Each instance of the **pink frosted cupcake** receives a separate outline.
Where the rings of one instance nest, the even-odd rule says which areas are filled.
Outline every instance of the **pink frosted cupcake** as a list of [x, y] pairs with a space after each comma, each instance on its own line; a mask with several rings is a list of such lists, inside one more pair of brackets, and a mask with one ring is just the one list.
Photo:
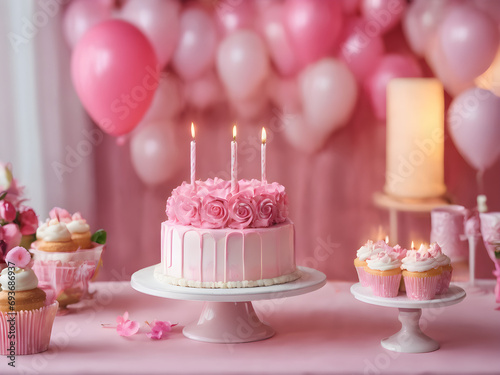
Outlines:
[[58, 302], [48, 304], [45, 292], [38, 288], [38, 280], [35, 274], [29, 267], [31, 260], [29, 252], [21, 247], [16, 247], [8, 253], [6, 259], [8, 267], [0, 273], [0, 282], [2, 289], [0, 293], [0, 354], [9, 356], [33, 354], [42, 352], [48, 349], [53, 322], [58, 308]]
[[435, 260], [436, 264], [441, 270], [441, 276], [437, 286], [436, 294], [442, 294], [448, 291], [452, 276], [452, 267], [450, 258], [443, 253], [441, 247], [436, 243], [432, 243], [429, 248], [429, 252]]
[[412, 250], [408, 251], [406, 256], [402, 261], [402, 274], [406, 290], [407, 298], [414, 300], [428, 300], [433, 299], [437, 291], [438, 285], [441, 281], [442, 270], [429, 250], [426, 246], [422, 244], [419, 250]]
[[369, 257], [382, 251], [386, 248], [387, 244], [383, 241], [379, 241], [375, 243], [369, 239], [366, 243], [357, 250], [357, 256], [354, 260], [354, 265], [356, 269], [358, 276], [360, 282], [363, 287], [369, 286], [368, 281], [366, 275], [365, 268], [367, 264], [366, 261]]
[[386, 244], [386, 250], [380, 252], [372, 255], [366, 260], [367, 264], [364, 270], [365, 270], [368, 283], [371, 288], [374, 295], [382, 297], [392, 298], [398, 296], [401, 278], [401, 260], [406, 252], [406, 251], [397, 246], [396, 250]]

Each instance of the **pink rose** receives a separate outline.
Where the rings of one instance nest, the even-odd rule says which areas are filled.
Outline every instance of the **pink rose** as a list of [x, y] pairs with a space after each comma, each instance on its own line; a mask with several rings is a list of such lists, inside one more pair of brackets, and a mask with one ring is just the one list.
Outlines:
[[277, 196], [276, 203], [277, 210], [276, 219], [276, 223], [280, 223], [284, 222], [287, 218], [289, 214], [288, 203], [288, 197], [286, 193], [282, 192]]
[[209, 179], [201, 186], [197, 190], [196, 194], [203, 200], [206, 196], [212, 196], [218, 198], [226, 199], [230, 192], [231, 185], [229, 181], [226, 181], [216, 177], [215, 179]]
[[256, 209], [256, 216], [252, 226], [255, 227], [267, 227], [271, 225], [275, 222], [277, 209], [275, 201], [273, 196], [269, 194], [262, 194], [254, 197], [254, 202]]
[[15, 220], [17, 214], [15, 206], [10, 202], [4, 199], [4, 200], [0, 201], [0, 219], [2, 219], [6, 221], [7, 222], [11, 222]]
[[173, 212], [175, 217], [177, 221], [183, 225], [189, 225], [200, 226], [200, 200], [196, 197], [177, 196], [173, 199], [172, 206]]
[[11, 250], [13, 248], [20, 245], [22, 237], [22, 235], [17, 225], [13, 223], [5, 225], [2, 227], [3, 231], [3, 241], [5, 241], [6, 245], [6, 250], [7, 252]]
[[243, 191], [245, 192], [240, 192], [234, 195], [230, 198], [228, 203], [229, 209], [229, 222], [228, 227], [236, 229], [242, 229], [250, 226], [254, 218], [255, 214], [255, 208], [254, 204], [252, 200], [252, 194], [247, 191]]
[[60, 222], [64, 223], [71, 222], [71, 216], [67, 210], [58, 207], [54, 207], [49, 213], [50, 220], [51, 219], [56, 219]]
[[19, 217], [20, 223], [20, 231], [22, 235], [30, 235], [35, 233], [38, 227], [38, 218], [36, 214], [33, 209], [29, 208], [30, 207], [22, 206]]
[[228, 204], [227, 200], [225, 199], [210, 195], [207, 195], [203, 200], [201, 207], [200, 215], [201, 219], [201, 227], [204, 228], [216, 229], [225, 227], [229, 219]]

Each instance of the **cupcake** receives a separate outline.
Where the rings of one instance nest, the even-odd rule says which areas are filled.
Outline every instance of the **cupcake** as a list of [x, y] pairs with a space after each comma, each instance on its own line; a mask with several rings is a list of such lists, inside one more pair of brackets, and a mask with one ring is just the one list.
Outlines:
[[423, 243], [418, 250], [411, 250], [407, 252], [406, 256], [402, 261], [402, 274], [404, 281], [407, 297], [413, 300], [429, 300], [433, 298], [437, 291], [438, 284], [441, 279], [442, 270], [429, 250]]
[[441, 247], [436, 243], [432, 243], [429, 248], [429, 252], [435, 260], [436, 264], [441, 270], [441, 276], [437, 286], [436, 295], [446, 293], [449, 288], [452, 276], [452, 267], [450, 258], [443, 253]]
[[90, 227], [87, 223], [85, 219], [82, 218], [81, 214], [78, 212], [72, 215], [72, 220], [66, 224], [67, 229], [71, 234], [71, 238], [78, 248], [84, 249], [88, 249], [92, 248], [91, 236]]
[[35, 274], [29, 267], [31, 263], [31, 257], [28, 251], [21, 247], [14, 247], [6, 256], [7, 268], [0, 273], [0, 355], [15, 355], [34, 354], [47, 350], [49, 344], [52, 327], [58, 306], [57, 302], [51, 303], [47, 300], [45, 292], [38, 288], [38, 280]]
[[38, 250], [48, 252], [73, 252], [77, 250], [78, 246], [72, 239], [71, 233], [70, 233], [65, 224], [55, 219], [51, 219], [38, 228], [36, 234], [38, 240], [36, 246]]
[[401, 259], [404, 257], [405, 251], [398, 246], [395, 251], [394, 249], [387, 245], [386, 244], [386, 249], [370, 256], [366, 261], [367, 264], [364, 268], [369, 286], [371, 287], [372, 291], [375, 296], [391, 298], [398, 296], [401, 278]]
[[375, 243], [369, 239], [366, 243], [357, 250], [357, 256], [354, 260], [354, 265], [356, 269], [360, 283], [364, 287], [368, 287], [368, 282], [364, 268], [367, 266], [366, 260], [372, 255], [378, 253], [382, 251], [386, 248], [387, 244], [383, 241], [379, 241]]

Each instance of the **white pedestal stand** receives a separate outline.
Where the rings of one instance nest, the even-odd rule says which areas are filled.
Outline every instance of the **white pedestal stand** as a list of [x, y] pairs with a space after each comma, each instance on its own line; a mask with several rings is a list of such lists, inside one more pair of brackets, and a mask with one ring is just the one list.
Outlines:
[[418, 301], [408, 299], [405, 293], [400, 293], [396, 298], [386, 298], [374, 296], [369, 287], [362, 287], [359, 282], [351, 287], [351, 292], [355, 298], [363, 302], [381, 306], [392, 307], [399, 308], [399, 320], [402, 326], [400, 331], [388, 338], [381, 340], [381, 345], [386, 349], [398, 352], [413, 353], [421, 353], [434, 351], [440, 348], [439, 343], [431, 338], [424, 334], [420, 328], [419, 321], [422, 314], [422, 308], [439, 308], [455, 304], [463, 300], [466, 295], [465, 291], [461, 288], [452, 284], [447, 293], [437, 296], [432, 300]]
[[160, 297], [184, 300], [194, 300], [205, 301], [199, 320], [184, 327], [183, 334], [190, 339], [214, 343], [241, 343], [261, 340], [273, 337], [275, 330], [260, 320], [254, 309], [251, 301], [257, 300], [274, 299], [294, 296], [311, 292], [320, 288], [326, 283], [326, 276], [321, 272], [307, 267], [298, 267], [302, 274], [299, 279], [289, 283], [264, 287], [224, 289], [191, 288], [164, 284], [157, 281], [154, 277], [154, 265], [135, 272], [131, 277], [131, 286], [138, 291], [147, 294]]

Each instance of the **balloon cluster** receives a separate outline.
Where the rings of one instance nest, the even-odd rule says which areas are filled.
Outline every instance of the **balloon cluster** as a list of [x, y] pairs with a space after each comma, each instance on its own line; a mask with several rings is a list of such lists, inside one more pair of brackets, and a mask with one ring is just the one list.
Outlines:
[[[499, 44], [498, 25], [500, 12], [494, 1], [480, 0], [464, 3], [454, 0], [414, 1], [408, 6], [406, 0], [253, 0], [186, 1], [172, 0], [72, 0], [67, 7], [64, 16], [64, 34], [73, 51], [72, 74], [75, 88], [89, 114], [105, 132], [119, 137], [133, 131], [131, 146], [134, 165], [143, 181], [149, 184], [162, 183], [174, 172], [175, 146], [172, 125], [179, 114], [189, 109], [206, 110], [222, 103], [229, 103], [237, 118], [255, 120], [271, 102], [294, 116], [284, 116], [284, 133], [291, 144], [306, 152], [317, 151], [333, 132], [347, 124], [352, 115], [360, 92], [364, 91], [369, 97], [375, 116], [381, 120], [385, 119], [386, 85], [390, 79], [398, 77], [419, 77], [424, 74], [417, 57], [424, 57], [450, 94], [455, 95], [474, 85], [474, 80], [491, 65]], [[401, 24], [412, 52], [386, 53], [386, 34]]]

